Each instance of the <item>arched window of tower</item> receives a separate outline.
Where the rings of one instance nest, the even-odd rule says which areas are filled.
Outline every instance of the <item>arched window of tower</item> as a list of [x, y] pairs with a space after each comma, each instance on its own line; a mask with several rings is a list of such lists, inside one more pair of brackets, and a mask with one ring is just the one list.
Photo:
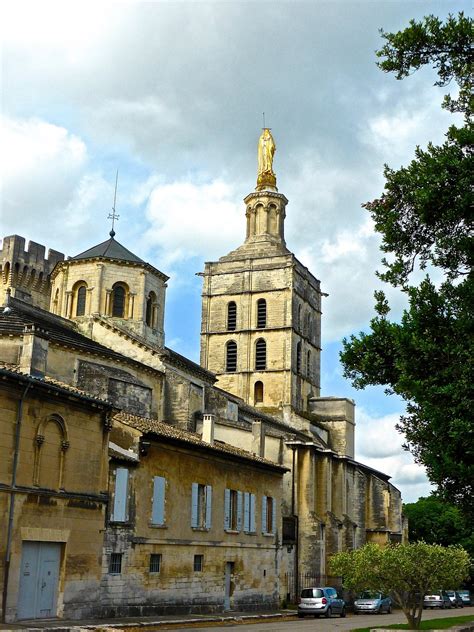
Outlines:
[[76, 316], [81, 316], [85, 315], [86, 307], [86, 290], [87, 292], [86, 283], [80, 285], [77, 289], [76, 294]]
[[265, 299], [262, 298], [257, 300], [257, 328], [265, 328], [267, 324], [267, 305]]
[[257, 404], [259, 403], [263, 403], [264, 395], [264, 386], [262, 381], [256, 381], [254, 387], [254, 403]]
[[230, 301], [227, 306], [227, 331], [233, 331], [236, 329], [237, 313], [237, 307], [235, 301]]
[[114, 317], [124, 318], [125, 316], [126, 299], [127, 291], [125, 284], [121, 283], [116, 283], [113, 287], [112, 292], [112, 296], [111, 315]]
[[256, 343], [255, 350], [255, 370], [259, 371], [262, 370], [266, 370], [266, 362], [267, 358], [266, 345], [266, 341], [263, 339], [258, 339]]
[[302, 324], [301, 319], [302, 309], [300, 304], [298, 307], [297, 325], [298, 330], [301, 331], [301, 326]]
[[146, 305], [146, 311], [145, 320], [147, 325], [152, 328], [156, 327], [157, 313], [157, 298], [155, 292], [151, 291], [150, 292], [147, 298]]
[[311, 355], [311, 351], [309, 349], [307, 352], [307, 360], [306, 369], [307, 377], [311, 379], [312, 377]]
[[226, 345], [226, 372], [235, 372], [237, 369], [237, 345], [235, 341], [231, 340]]
[[301, 374], [302, 362], [302, 347], [301, 342], [297, 342], [296, 357], [296, 370], [297, 374]]

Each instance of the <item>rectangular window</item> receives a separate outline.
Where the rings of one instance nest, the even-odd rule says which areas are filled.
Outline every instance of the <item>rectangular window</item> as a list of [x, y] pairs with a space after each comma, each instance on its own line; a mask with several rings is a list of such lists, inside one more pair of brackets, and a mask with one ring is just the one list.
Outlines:
[[117, 468], [115, 474], [115, 478], [114, 497], [111, 521], [116, 522], [125, 522], [128, 518], [128, 485], [129, 471], [125, 468]]
[[194, 564], [193, 568], [194, 572], [202, 572], [203, 568], [203, 555], [194, 555]]
[[152, 573], [160, 573], [161, 568], [162, 556], [161, 554], [153, 553], [150, 556], [149, 572]]
[[109, 574], [121, 574], [122, 566], [122, 553], [112, 553], [110, 557], [109, 564]]
[[229, 489], [225, 489], [224, 517], [224, 529], [232, 531], [241, 531], [242, 527], [242, 513], [243, 497], [242, 492]]
[[276, 503], [274, 497], [262, 496], [262, 532], [266, 534], [274, 534], [276, 525]]
[[156, 476], [153, 480], [153, 488], [152, 511], [152, 525], [161, 526], [165, 524], [165, 501], [166, 479], [160, 476]]
[[246, 492], [244, 494], [244, 531], [248, 533], [255, 533], [256, 529], [255, 524], [255, 494]]
[[191, 526], [194, 528], [201, 528], [210, 529], [212, 524], [211, 520], [212, 514], [212, 486], [194, 483], [192, 485], [191, 521]]

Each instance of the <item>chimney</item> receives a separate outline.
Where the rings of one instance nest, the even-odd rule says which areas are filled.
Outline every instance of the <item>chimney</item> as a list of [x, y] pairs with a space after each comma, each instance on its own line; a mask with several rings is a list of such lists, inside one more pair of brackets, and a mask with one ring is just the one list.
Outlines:
[[253, 433], [252, 442], [252, 452], [260, 457], [264, 457], [265, 453], [265, 430], [264, 425], [262, 421], [253, 421], [252, 424], [252, 435]]
[[45, 332], [38, 330], [33, 326], [25, 326], [23, 334], [23, 342], [20, 359], [20, 370], [34, 377], [45, 377], [46, 372], [49, 341], [45, 336]]
[[212, 445], [214, 444], [214, 428], [215, 414], [203, 414], [202, 435], [202, 439], [203, 441]]

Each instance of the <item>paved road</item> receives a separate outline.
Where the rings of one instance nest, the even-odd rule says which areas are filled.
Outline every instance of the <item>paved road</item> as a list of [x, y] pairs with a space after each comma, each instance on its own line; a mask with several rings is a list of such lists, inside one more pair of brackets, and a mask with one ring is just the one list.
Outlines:
[[[328, 619], [323, 618], [317, 619], [310, 617], [303, 619], [281, 620], [275, 620], [265, 623], [243, 624], [217, 624], [205, 627], [186, 627], [172, 628], [180, 631], [197, 629], [201, 632], [215, 632], [219, 629], [225, 629], [225, 632], [285, 632], [298, 631], [305, 632], [310, 630], [320, 632], [348, 631], [356, 628], [382, 626], [397, 623], [405, 623], [406, 620], [402, 612], [398, 610], [389, 615], [356, 615], [349, 614], [345, 619], [335, 616]], [[436, 610], [424, 610], [423, 619], [429, 619], [468, 615], [474, 615], [474, 606], [462, 609]], [[164, 628], [157, 628], [158, 631]]]

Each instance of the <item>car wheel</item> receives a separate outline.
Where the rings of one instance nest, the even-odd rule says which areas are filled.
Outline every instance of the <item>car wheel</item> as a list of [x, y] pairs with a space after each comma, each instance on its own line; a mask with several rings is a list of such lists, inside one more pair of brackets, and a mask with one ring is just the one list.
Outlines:
[[299, 617], [297, 618], [304, 618], [304, 614], [298, 612], [297, 616]]
[[341, 618], [345, 618], [346, 616], [346, 611], [345, 607], [343, 607], [341, 612], [340, 615]]
[[325, 616], [326, 618], [330, 618], [331, 614], [331, 608], [328, 608], [325, 614]]
[[392, 608], [390, 604], [387, 609], [387, 614], [391, 614], [392, 610]]
[[358, 610], [354, 610], [354, 615], [358, 615], [359, 613], [359, 611]]

